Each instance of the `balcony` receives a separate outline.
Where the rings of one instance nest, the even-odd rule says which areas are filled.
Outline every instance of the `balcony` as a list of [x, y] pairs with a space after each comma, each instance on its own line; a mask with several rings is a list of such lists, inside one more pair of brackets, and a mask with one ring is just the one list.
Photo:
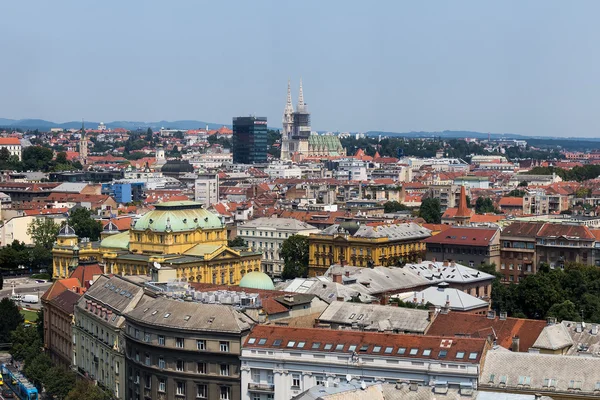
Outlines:
[[274, 391], [274, 384], [258, 383], [249, 383], [248, 386], [248, 391], [254, 392], [273, 393]]

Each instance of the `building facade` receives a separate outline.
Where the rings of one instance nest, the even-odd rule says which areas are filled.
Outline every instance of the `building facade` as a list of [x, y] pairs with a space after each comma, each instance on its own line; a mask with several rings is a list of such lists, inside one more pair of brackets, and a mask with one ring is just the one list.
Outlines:
[[537, 273], [538, 267], [536, 251], [536, 236], [544, 224], [542, 223], [533, 223], [515, 222], [503, 229], [500, 235], [501, 247], [500, 263], [496, 269], [502, 273], [504, 282], [514, 283], [518, 283], [528, 275]]
[[284, 261], [281, 254], [281, 249], [284, 241], [292, 235], [298, 235], [307, 236], [313, 233], [318, 233], [319, 229], [311, 225], [292, 218], [257, 218], [238, 226], [238, 231], [237, 235], [243, 239], [251, 250], [262, 253], [262, 259], [261, 263], [262, 271], [272, 276], [280, 276], [283, 270]]
[[252, 117], [239, 117], [233, 118], [233, 163], [238, 164], [246, 164], [267, 163], [267, 117]]
[[125, 321], [124, 314], [134, 308], [143, 296], [143, 287], [127, 279], [117, 275], [113, 276], [101, 275], [80, 299], [74, 309], [73, 336], [73, 366], [80, 375], [92, 380], [108, 390], [118, 399], [125, 399], [126, 376], [125, 369]]
[[219, 202], [219, 178], [218, 174], [202, 174], [197, 177], [194, 184], [195, 196], [195, 201], [203, 204], [204, 208], [207, 208], [214, 204]]
[[564, 268], [565, 264], [570, 262], [591, 265], [595, 264], [593, 252], [595, 237], [588, 227], [584, 225], [577, 225], [557, 224], [547, 223], [539, 231], [536, 238], [536, 249], [538, 266], [541, 262], [548, 264], [552, 268]]
[[250, 334], [243, 345], [241, 357], [241, 391], [243, 400], [288, 400], [315, 386], [332, 386], [345, 381], [357, 383], [396, 383], [400, 381], [430, 385], [436, 382], [444, 382], [448, 385], [469, 385], [476, 390], [479, 378], [480, 364], [489, 345], [485, 339], [465, 338], [447, 338], [321, 329], [305, 329], [257, 325]]
[[253, 323], [249, 317], [230, 306], [215, 304], [204, 304], [193, 302], [182, 302], [158, 297], [144, 299], [137, 307], [126, 315], [127, 327], [126, 331], [127, 399], [186, 400], [198, 399], [221, 400], [240, 400], [240, 363], [241, 343], [248, 333]]
[[14, 137], [8, 137], [6, 138], [0, 138], [0, 149], [5, 149], [9, 152], [11, 156], [17, 157], [20, 162], [22, 159], [22, 147], [21, 143], [19, 139]]
[[73, 335], [72, 326], [74, 310], [75, 305], [81, 296], [69, 288], [61, 293], [54, 297], [46, 298], [42, 297], [44, 324], [44, 345], [51, 359], [57, 364], [68, 367], [75, 363], [73, 355]]
[[426, 248], [423, 241], [431, 236], [430, 231], [414, 223], [391, 224], [375, 226], [363, 225], [351, 222], [347, 223], [335, 224], [317, 234], [310, 234], [309, 239], [309, 276], [323, 275], [332, 264], [344, 264], [365, 267], [375, 265], [390, 266], [405, 262], [417, 261], [418, 257], [422, 259]]
[[425, 240], [428, 260], [437, 260], [452, 261], [472, 267], [484, 264], [491, 264], [500, 265], [500, 230], [496, 228], [456, 227], [452, 227], [436, 235]]

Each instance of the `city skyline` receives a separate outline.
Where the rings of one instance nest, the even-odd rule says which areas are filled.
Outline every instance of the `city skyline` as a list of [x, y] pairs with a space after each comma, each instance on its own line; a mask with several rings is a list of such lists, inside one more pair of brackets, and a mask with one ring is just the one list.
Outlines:
[[229, 5], [182, 2], [175, 6], [154, 2], [120, 4], [38, 3], [34, 9], [15, 2], [4, 6], [5, 23], [0, 29], [0, 40], [6, 61], [0, 65], [0, 73], [7, 78], [0, 104], [1, 118], [37, 118], [54, 121], [76, 120], [81, 116], [97, 121], [118, 120], [152, 121], [193, 119], [225, 124], [235, 115], [264, 115], [271, 121], [280, 121], [287, 79], [297, 83], [302, 76], [309, 108], [314, 115], [312, 126], [317, 131], [381, 131], [396, 132], [462, 130], [542, 136], [597, 137], [600, 125], [595, 116], [600, 80], [596, 73], [600, 60], [593, 48], [598, 34], [593, 18], [600, 5], [582, 1], [577, 8], [558, 2], [505, 3], [494, 5], [466, 1], [436, 6], [390, 2], [377, 8], [351, 2], [321, 4], [308, 1], [297, 4], [262, 3]]

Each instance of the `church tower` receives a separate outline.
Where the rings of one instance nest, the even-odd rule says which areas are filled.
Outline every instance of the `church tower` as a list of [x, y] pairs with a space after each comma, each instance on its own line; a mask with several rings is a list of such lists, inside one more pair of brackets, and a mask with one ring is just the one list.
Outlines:
[[281, 143], [281, 151], [280, 160], [289, 160], [294, 150], [290, 148], [291, 142], [290, 144], [293, 126], [293, 112], [294, 112], [292, 103], [290, 82], [288, 79], [287, 96], [286, 105], [284, 109], [283, 120], [283, 127]]
[[295, 147], [294, 151], [300, 154], [301, 158], [308, 156], [309, 151], [309, 147], [308, 145], [311, 132], [310, 119], [310, 114], [304, 101], [302, 79], [300, 80], [298, 103], [296, 108], [296, 112], [293, 113], [293, 130], [292, 137]]
[[87, 164], [88, 156], [88, 145], [86, 133], [83, 120], [82, 119], [82, 124], [80, 141], [79, 148], [79, 157], [82, 164], [82, 165], [86, 165]]

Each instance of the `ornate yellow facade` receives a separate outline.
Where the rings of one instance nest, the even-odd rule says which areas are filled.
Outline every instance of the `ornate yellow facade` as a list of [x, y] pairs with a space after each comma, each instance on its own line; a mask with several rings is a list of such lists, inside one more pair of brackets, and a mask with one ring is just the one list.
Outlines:
[[403, 262], [413, 262], [425, 255], [426, 247], [422, 240], [432, 235], [429, 230], [413, 223], [373, 226], [360, 226], [355, 223], [343, 223], [339, 225], [334, 225], [317, 234], [310, 234], [309, 239], [309, 276], [323, 275], [331, 265], [342, 264], [362, 267], [375, 266], [393, 266]]
[[[135, 222], [128, 231], [120, 233], [110, 227], [105, 232], [97, 250], [98, 258], [104, 264], [104, 273], [132, 275], [148, 275], [153, 268], [165, 266], [175, 269], [178, 277], [194, 282], [237, 285], [243, 276], [248, 272], [260, 270], [261, 254], [227, 246], [226, 230], [221, 220], [214, 214], [202, 208], [202, 204], [188, 201], [162, 203], [156, 206], [155, 210], [148, 212]], [[58, 240], [53, 252], [56, 266], [68, 265], [68, 250], [62, 248], [67, 246], [58, 246]]]

